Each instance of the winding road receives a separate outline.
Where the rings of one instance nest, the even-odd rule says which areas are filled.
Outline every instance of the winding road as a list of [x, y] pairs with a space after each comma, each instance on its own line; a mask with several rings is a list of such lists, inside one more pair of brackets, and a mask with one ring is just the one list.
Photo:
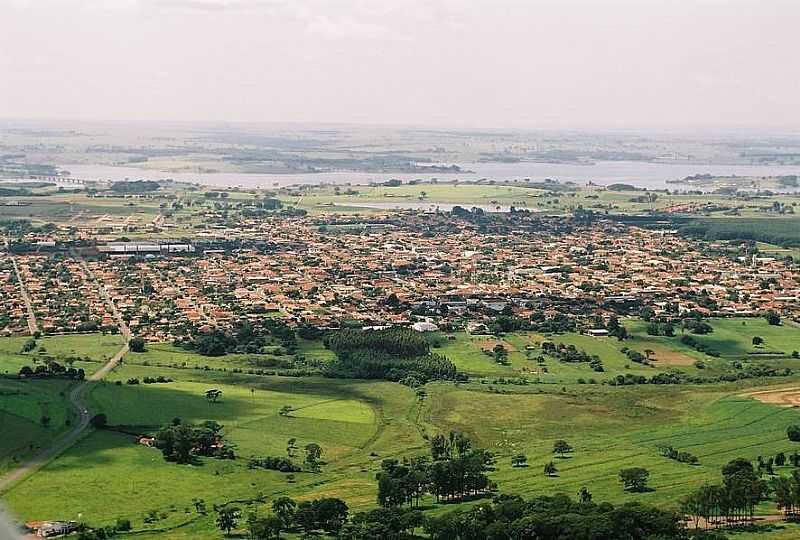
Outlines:
[[129, 350], [128, 342], [131, 337], [131, 333], [121, 314], [113, 302], [108, 292], [103, 285], [99, 283], [82, 257], [73, 250], [72, 255], [78, 260], [89, 277], [97, 286], [100, 293], [107, 305], [114, 315], [124, 342], [121, 348], [106, 364], [83, 381], [74, 386], [70, 391], [68, 397], [71, 404], [78, 413], [79, 421], [72, 429], [57, 439], [49, 446], [43, 449], [22, 465], [0, 479], [0, 493], [4, 492], [17, 482], [40, 469], [50, 461], [72, 446], [84, 433], [90, 426], [91, 415], [85, 399], [87, 390], [91, 384], [101, 380], [117, 366]]

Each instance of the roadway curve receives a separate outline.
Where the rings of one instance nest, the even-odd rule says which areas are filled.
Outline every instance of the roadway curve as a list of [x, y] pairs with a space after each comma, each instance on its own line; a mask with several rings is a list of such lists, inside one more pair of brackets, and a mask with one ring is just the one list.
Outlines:
[[79, 416], [79, 421], [75, 427], [55, 441], [48, 447], [42, 450], [25, 463], [4, 477], [0, 481], [0, 492], [4, 492], [21, 479], [37, 471], [51, 460], [72, 446], [82, 435], [89, 428], [91, 417], [89, 409], [85, 399], [87, 388], [93, 383], [101, 380], [117, 366], [129, 349], [128, 343], [131, 337], [131, 333], [129, 329], [107, 290], [96, 278], [82, 257], [76, 252], [72, 250], [72, 255], [77, 259], [89, 277], [96, 284], [101, 295], [109, 308], [116, 318], [124, 343], [120, 350], [102, 367], [86, 379], [73, 387], [67, 397]]
[[86, 391], [91, 383], [99, 381], [118, 365], [122, 358], [128, 351], [127, 342], [101, 369], [94, 373], [86, 380], [79, 383], [72, 388], [68, 396], [69, 401], [79, 415], [79, 422], [68, 432], [55, 441], [52, 445], [43, 449], [22, 465], [11, 472], [0, 480], [0, 492], [4, 492], [21, 479], [37, 471], [53, 459], [72, 446], [83, 434], [89, 428], [91, 417], [86, 401], [85, 403]]

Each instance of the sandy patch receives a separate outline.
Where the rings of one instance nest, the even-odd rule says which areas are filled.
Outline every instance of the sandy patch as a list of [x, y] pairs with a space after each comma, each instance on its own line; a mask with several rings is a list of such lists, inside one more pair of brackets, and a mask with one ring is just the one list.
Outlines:
[[650, 349], [655, 353], [649, 358], [659, 366], [687, 366], [695, 364], [696, 359], [680, 352], [675, 351], [665, 347], [657, 346], [648, 346], [643, 349], [637, 348], [640, 352], [644, 353], [644, 349]]
[[765, 403], [787, 406], [800, 406], [800, 387], [778, 389], [750, 392], [742, 395], [754, 398]]
[[479, 349], [483, 350], [487, 350], [491, 351], [498, 344], [503, 345], [507, 351], [511, 352], [515, 352], [517, 349], [510, 343], [504, 340], [477, 340], [473, 342]]

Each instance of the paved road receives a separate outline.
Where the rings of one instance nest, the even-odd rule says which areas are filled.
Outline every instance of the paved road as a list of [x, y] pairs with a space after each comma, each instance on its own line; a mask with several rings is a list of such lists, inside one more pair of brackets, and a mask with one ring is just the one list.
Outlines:
[[130, 340], [132, 336], [130, 330], [117, 307], [114, 303], [108, 291], [105, 287], [96, 277], [82, 256], [73, 249], [69, 252], [80, 264], [87, 275], [96, 285], [107, 306], [114, 316], [121, 334], [126, 341]]
[[55, 441], [52, 445], [42, 450], [28, 461], [4, 477], [0, 481], [0, 492], [4, 491], [23, 478], [37, 471], [51, 460], [72, 446], [83, 434], [90, 425], [91, 415], [85, 400], [86, 391], [89, 385], [102, 379], [117, 366], [128, 350], [127, 342], [101, 369], [94, 373], [86, 380], [81, 382], [72, 388], [68, 396], [70, 402], [79, 415], [79, 422], [68, 432]]
[[70, 447], [80, 438], [90, 425], [91, 415], [85, 397], [87, 388], [93, 383], [101, 380], [118, 365], [124, 356], [129, 350], [128, 342], [131, 337], [130, 331], [106, 289], [95, 277], [82, 257], [73, 251], [73, 256], [78, 260], [88, 275], [97, 285], [101, 295], [116, 318], [124, 343], [121, 349], [101, 368], [83, 381], [72, 388], [68, 396], [69, 401], [78, 413], [79, 417], [78, 424], [48, 447], [42, 450], [28, 461], [4, 477], [0, 481], [0, 492], [4, 491], [23, 478], [35, 472]]
[[38, 326], [33, 308], [32, 303], [23, 279], [19, 271], [15, 257], [10, 254], [12, 265], [18, 281], [21, 295], [26, 305], [28, 316], [27, 318], [28, 322], [29, 331], [31, 335], [35, 335], [38, 331]]
[[[32, 304], [23, 280], [19, 271], [15, 256], [9, 252], [8, 252], [20, 289], [21, 295], [26, 306], [28, 314], [27, 320], [30, 334], [35, 335], [38, 330], [38, 326]], [[3, 236], [3, 241], [7, 252], [9, 248], [9, 243], [7, 238]]]

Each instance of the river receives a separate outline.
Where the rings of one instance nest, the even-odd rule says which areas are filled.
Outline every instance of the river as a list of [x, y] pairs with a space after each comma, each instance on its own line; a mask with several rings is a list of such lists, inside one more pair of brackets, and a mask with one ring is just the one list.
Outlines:
[[483, 179], [507, 181], [530, 179], [535, 182], [549, 178], [562, 182], [570, 181], [585, 184], [590, 181], [596, 184], [626, 183], [649, 189], [699, 189], [695, 187], [666, 183], [671, 180], [678, 180], [694, 174], [709, 174], [717, 176], [770, 176], [800, 174], [800, 167], [772, 165], [715, 165], [621, 161], [602, 161], [591, 164], [540, 163], [536, 162], [502, 163], [465, 163], [459, 165], [471, 173], [376, 173], [343, 171], [320, 173], [301, 173], [285, 174], [168, 172], [124, 166], [90, 165], [65, 165], [60, 167], [69, 171], [73, 177], [88, 180], [156, 180], [170, 178], [174, 180], [223, 187], [259, 188], [303, 184], [365, 184], [393, 179], [405, 181], [438, 179], [442, 181], [457, 179], [464, 181]]

